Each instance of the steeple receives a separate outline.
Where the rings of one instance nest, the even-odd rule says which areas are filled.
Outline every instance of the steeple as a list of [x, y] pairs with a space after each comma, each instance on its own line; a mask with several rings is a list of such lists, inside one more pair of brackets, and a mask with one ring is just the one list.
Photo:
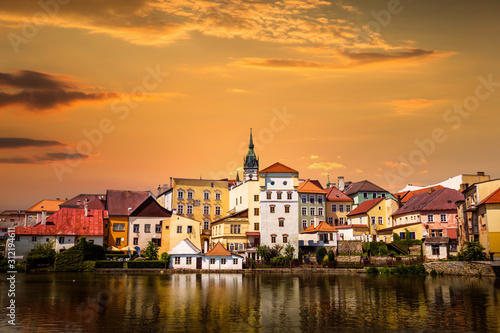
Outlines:
[[330, 181], [329, 176], [329, 172], [327, 175], [327, 180], [328, 178], [327, 182], [326, 187], [329, 188], [331, 184]]
[[245, 180], [252, 179], [257, 179], [257, 174], [259, 167], [259, 161], [254, 151], [254, 145], [253, 140], [252, 129], [250, 129], [250, 132], [249, 149], [245, 157], [244, 158], [244, 170]]

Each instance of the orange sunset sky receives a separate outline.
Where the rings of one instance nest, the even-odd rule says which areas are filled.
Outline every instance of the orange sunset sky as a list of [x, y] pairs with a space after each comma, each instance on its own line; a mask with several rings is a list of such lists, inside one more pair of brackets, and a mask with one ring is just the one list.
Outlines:
[[278, 161], [299, 170], [301, 178], [319, 179], [325, 185], [327, 172], [334, 182], [339, 174], [352, 181], [367, 179], [390, 190], [399, 190], [407, 184], [429, 185], [463, 173], [483, 171], [496, 178], [499, 161], [500, 49], [500, 1], [363, 0], [259, 1], [127, 0], [23, 0], [2, 2], [0, 9], [0, 209], [26, 209], [43, 198], [70, 198], [80, 193], [105, 193], [106, 189], [154, 190], [172, 177], [235, 178], [235, 167], [241, 167], [252, 127], [261, 169]]

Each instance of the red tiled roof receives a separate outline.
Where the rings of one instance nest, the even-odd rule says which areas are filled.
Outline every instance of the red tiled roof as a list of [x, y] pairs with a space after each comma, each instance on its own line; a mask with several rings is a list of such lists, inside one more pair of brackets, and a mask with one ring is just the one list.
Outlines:
[[276, 163], [258, 172], [263, 173], [297, 173], [299, 172], [295, 170], [278, 162], [276, 162]]
[[458, 228], [448, 228], [447, 230], [447, 234], [450, 239], [458, 239]]
[[499, 188], [489, 195], [478, 204], [479, 205], [486, 203], [489, 204], [500, 203], [500, 188]]
[[456, 202], [464, 199], [464, 195], [460, 192], [449, 188], [442, 188], [430, 193], [427, 191], [422, 193], [416, 194], [392, 215], [393, 216], [422, 211], [436, 211], [455, 210], [457, 209]]
[[[84, 204], [87, 203], [89, 209], [104, 209], [105, 194], [80, 194], [65, 202], [60, 205], [61, 208], [65, 207], [66, 208], [84, 208]], [[92, 203], [93, 207], [90, 207], [90, 203]]]
[[308, 180], [299, 184], [298, 189], [297, 191], [301, 193], [312, 193], [325, 194], [324, 190], [316, 185], [316, 184], [309, 180]]
[[352, 199], [334, 186], [333, 186], [324, 190], [326, 193], [326, 197], [327, 201], [338, 202], [353, 202], [353, 199]]
[[360, 214], [363, 214], [367, 212], [384, 199], [384, 198], [380, 197], [382, 198], [378, 198], [366, 201], [363, 202], [348, 214], [346, 215], [348, 216], [352, 216]]
[[209, 256], [225, 256], [238, 255], [234, 253], [233, 253], [228, 250], [219, 242], [218, 243], [204, 255]]
[[393, 194], [393, 195], [397, 200], [398, 195], [402, 198], [400, 199], [402, 203], [405, 203], [416, 194], [427, 192], [432, 189], [435, 190], [439, 190], [437, 189], [445, 188], [444, 187], [440, 185], [435, 185], [437, 186], [432, 186], [417, 190], [413, 191], [406, 191]]
[[314, 223], [300, 233], [302, 234], [307, 233], [326, 232], [337, 232], [337, 229], [336, 229], [324, 221], [321, 221], [317, 227], [315, 229], [314, 225]]
[[346, 191], [344, 193], [347, 195], [351, 195], [360, 192], [387, 192], [386, 190], [374, 184], [367, 180], [357, 182], [350, 185]]
[[385, 231], [391, 231], [397, 229], [402, 228], [419, 224], [421, 224], [421, 222], [415, 222], [411, 223], [403, 224], [392, 227], [384, 228], [385, 229], [381, 229], [377, 230], [380, 232]]
[[323, 189], [323, 187], [320, 182], [319, 180], [311, 180], [312, 184], [313, 183], [320, 188]]
[[40, 212], [43, 210], [49, 212], [55, 212], [59, 210], [60, 209], [59, 205], [63, 204], [67, 200], [56, 200], [44, 199], [39, 202], [28, 209], [27, 208], [26, 212]]
[[110, 216], [128, 216], [140, 205], [152, 194], [148, 191], [138, 191], [116, 190], [108, 190], [106, 194], [106, 208], [108, 211]]
[[62, 208], [62, 209], [47, 218], [47, 224], [43, 225], [39, 223], [33, 227], [18, 227], [15, 229], [15, 233], [21, 235], [64, 235], [87, 236], [103, 236], [104, 230], [103, 223], [106, 216], [106, 211], [102, 210], [93, 210], [89, 209], [86, 217], [85, 214], [85, 210], [81, 209]]

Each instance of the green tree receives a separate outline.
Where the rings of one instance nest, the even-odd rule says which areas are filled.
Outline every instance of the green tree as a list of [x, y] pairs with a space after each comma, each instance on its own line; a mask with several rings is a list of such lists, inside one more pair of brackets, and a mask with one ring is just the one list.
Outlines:
[[485, 248], [478, 242], [465, 242], [465, 247], [460, 251], [458, 255], [458, 259], [461, 261], [469, 261], [467, 262], [476, 261], [487, 260], [487, 256], [485, 252], [484, 253]]
[[256, 251], [257, 255], [261, 258], [262, 262], [268, 263], [272, 260], [271, 259], [269, 251], [269, 246], [265, 245], [261, 245], [263, 246], [258, 246]]
[[289, 242], [284, 249], [284, 257], [285, 257], [287, 261], [291, 261], [293, 258], [295, 249]]
[[330, 262], [334, 262], [335, 258], [335, 254], [334, 254], [333, 250], [329, 250], [327, 254], [328, 254], [328, 261]]
[[322, 262], [324, 257], [327, 255], [327, 250], [323, 247], [321, 247], [317, 249], [316, 254], [316, 259], [318, 264], [322, 264], [320, 263]]
[[299, 262], [303, 262], [303, 255], [302, 250], [299, 246], [298, 255], [298, 260]]
[[150, 241], [144, 252], [144, 255], [147, 260], [158, 260], [158, 258], [159, 246], [155, 243], [151, 241]]
[[31, 267], [35, 267], [39, 265], [43, 265], [47, 264], [49, 265], [53, 265], [56, 257], [56, 253], [54, 249], [54, 241], [50, 242], [42, 243], [37, 243], [34, 248], [27, 252], [26, 257], [27, 265], [28, 263]]

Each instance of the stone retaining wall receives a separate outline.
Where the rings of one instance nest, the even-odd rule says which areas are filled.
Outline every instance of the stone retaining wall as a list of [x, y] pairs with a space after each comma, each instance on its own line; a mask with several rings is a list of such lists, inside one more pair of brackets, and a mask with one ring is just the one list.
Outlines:
[[409, 247], [409, 254], [412, 255], [421, 255], [421, 249], [422, 245], [412, 245], [410, 246]]
[[451, 261], [447, 262], [432, 262], [424, 264], [425, 269], [429, 274], [434, 268], [438, 274], [448, 275], [469, 276], [475, 276], [496, 277], [495, 273], [492, 267], [489, 263], [477, 262], [470, 262]]
[[242, 274], [253, 273], [316, 273], [341, 274], [362, 274], [366, 273], [366, 269], [343, 269], [321, 268], [299, 268], [287, 269], [283, 268], [245, 269], [223, 270], [217, 270], [195, 269], [191, 270], [187, 269], [124, 269], [103, 268], [101, 269], [96, 269], [95, 273], [104, 274], [208, 274], [206, 273], [215, 274], [225, 274], [229, 273], [231, 274], [238, 273]]
[[341, 253], [363, 253], [363, 243], [362, 241], [348, 240], [339, 240], [338, 243], [338, 252]]

